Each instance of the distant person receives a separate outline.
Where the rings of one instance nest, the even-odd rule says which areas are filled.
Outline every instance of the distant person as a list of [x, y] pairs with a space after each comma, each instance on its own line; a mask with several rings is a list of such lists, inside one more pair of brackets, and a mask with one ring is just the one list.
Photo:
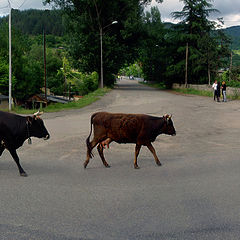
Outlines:
[[217, 102], [220, 102], [221, 88], [220, 81], [218, 81], [217, 84]]
[[224, 80], [222, 83], [222, 87], [221, 85], [222, 90], [223, 102], [226, 102], [227, 101], [226, 94], [226, 84]]
[[217, 81], [216, 79], [212, 86], [213, 90], [214, 100], [215, 101], [217, 97]]

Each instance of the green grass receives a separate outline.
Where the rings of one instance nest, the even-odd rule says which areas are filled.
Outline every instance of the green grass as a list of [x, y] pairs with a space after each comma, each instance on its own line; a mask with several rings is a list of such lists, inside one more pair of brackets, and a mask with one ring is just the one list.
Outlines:
[[144, 85], [145, 85], [156, 88], [163, 90], [167, 89], [166, 88], [166, 85], [163, 83], [154, 83], [142, 82], [138, 82], [140, 83]]
[[198, 95], [203, 96], [212, 97], [213, 95], [213, 93], [208, 91], [200, 90], [198, 90], [190, 88], [185, 88], [183, 89], [174, 89], [173, 91], [186, 94]]
[[[209, 91], [200, 90], [189, 88], [185, 88], [181, 89], [173, 89], [171, 90], [179, 93], [188, 94], [196, 95], [200, 96], [213, 97], [213, 92]], [[153, 84], [149, 83], [141, 83], [143, 84], [152, 87], [157, 88], [162, 90], [166, 89], [165, 85], [157, 83]], [[233, 96], [228, 95], [227, 98], [233, 100], [240, 100], [240, 96], [236, 94]]]
[[[46, 108], [41, 109], [42, 111], [47, 112], [56, 112], [69, 109], [78, 109], [86, 106], [96, 101], [102, 96], [103, 96], [108, 92], [111, 90], [109, 88], [105, 88], [101, 89], [100, 88], [95, 91], [86, 95], [82, 98], [75, 102], [70, 102], [66, 104], [59, 103], [53, 104], [48, 105]], [[31, 114], [37, 111], [36, 109], [32, 109], [30, 110], [19, 107], [14, 107], [13, 110], [13, 112], [21, 114]]]
[[[198, 90], [189, 88], [185, 88], [183, 89], [174, 89], [173, 91], [185, 94], [189, 94], [202, 96], [213, 97], [213, 92], [201, 90]], [[240, 96], [236, 94], [232, 96], [230, 95], [227, 96], [227, 99], [236, 100], [240, 100]]]

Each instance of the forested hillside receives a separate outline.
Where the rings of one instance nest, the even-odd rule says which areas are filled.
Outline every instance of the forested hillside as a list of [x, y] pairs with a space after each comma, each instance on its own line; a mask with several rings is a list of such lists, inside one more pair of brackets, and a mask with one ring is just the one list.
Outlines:
[[232, 46], [230, 47], [234, 50], [240, 50], [240, 26], [235, 26], [231, 27], [224, 29], [225, 34], [226, 34], [230, 37], [232, 41]]
[[[22, 11], [12, 9], [12, 23], [13, 27], [17, 29], [23, 33], [23, 34], [30, 35], [38, 35], [43, 33], [43, 29], [44, 29], [46, 34], [49, 34], [57, 36], [63, 36], [64, 34], [64, 27], [62, 23], [62, 11], [60, 10], [32, 10], [34, 9]], [[2, 17], [4, 18], [0, 18], [0, 25], [2, 23], [1, 22], [8, 21], [8, 17]]]

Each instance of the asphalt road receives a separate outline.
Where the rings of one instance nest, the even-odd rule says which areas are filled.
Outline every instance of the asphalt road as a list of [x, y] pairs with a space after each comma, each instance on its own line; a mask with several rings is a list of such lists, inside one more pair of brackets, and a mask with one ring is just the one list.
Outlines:
[[[146, 87], [135, 82], [124, 80], [112, 91], [95, 103], [82, 109], [45, 114], [43, 118], [52, 138], [48, 141], [33, 139], [33, 145], [26, 144], [18, 151], [23, 167], [29, 176], [25, 178], [19, 176], [15, 165], [8, 152], [4, 152], [0, 160], [0, 240], [129, 240], [173, 240], [177, 239], [190, 240], [216, 239], [229, 240], [240, 239], [240, 150], [239, 145], [240, 121], [240, 101], [230, 101], [226, 103], [217, 103], [206, 97], [179, 95]], [[87, 169], [82, 168], [86, 153], [85, 140], [89, 133], [90, 127], [89, 121], [91, 114], [97, 111], [136, 113], [143, 113], [160, 116], [166, 113], [173, 114], [173, 120], [177, 133], [176, 137], [160, 135], [153, 144], [163, 165], [159, 168], [147, 148], [142, 148], [139, 157], [139, 170], [133, 169], [134, 145], [113, 143], [105, 153], [106, 159], [112, 167], [108, 169], [103, 166], [96, 150], [94, 150], [95, 156], [90, 162]]]

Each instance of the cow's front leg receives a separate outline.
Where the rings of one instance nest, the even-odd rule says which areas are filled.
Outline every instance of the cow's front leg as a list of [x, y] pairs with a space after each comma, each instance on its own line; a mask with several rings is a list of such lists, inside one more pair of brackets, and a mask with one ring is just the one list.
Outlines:
[[18, 155], [17, 154], [16, 149], [8, 149], [11, 155], [15, 161], [18, 167], [20, 175], [21, 176], [27, 177], [27, 175], [23, 168], [21, 167]]
[[105, 167], [109, 168], [110, 166], [106, 161], [103, 153], [104, 147], [101, 143], [99, 145], [98, 143], [97, 149], [103, 163]]
[[154, 157], [155, 161], [158, 166], [161, 166], [162, 165], [157, 156], [154, 148], [150, 142], [149, 144], [147, 144], [148, 149], [150, 150]]
[[139, 154], [141, 147], [141, 145], [136, 144], [135, 149], [135, 154], [134, 167], [135, 169], [139, 169], [139, 167], [137, 163], [137, 158]]

